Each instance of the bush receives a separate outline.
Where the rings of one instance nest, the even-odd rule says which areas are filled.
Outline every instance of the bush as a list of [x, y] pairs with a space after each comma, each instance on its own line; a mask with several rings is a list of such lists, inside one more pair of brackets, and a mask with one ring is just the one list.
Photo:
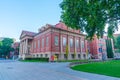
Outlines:
[[41, 62], [39, 61], [48, 62], [49, 60], [49, 58], [25, 58], [25, 60], [30, 61], [36, 61]]

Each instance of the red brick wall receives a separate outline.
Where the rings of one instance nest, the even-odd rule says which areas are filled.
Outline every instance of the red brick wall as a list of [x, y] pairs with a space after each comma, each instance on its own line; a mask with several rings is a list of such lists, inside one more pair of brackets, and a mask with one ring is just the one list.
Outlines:
[[[60, 34], [56, 32], [53, 32], [52, 35], [51, 39], [52, 37], [52, 52], [60, 52]], [[55, 38], [54, 40], [55, 36], [58, 36], [58, 42], [59, 42], [57, 47], [55, 44]]]
[[54, 26], [57, 28], [58, 28], [66, 30], [77, 33], [80, 33], [80, 30], [70, 29], [70, 27], [67, 27], [64, 23], [60, 22]]

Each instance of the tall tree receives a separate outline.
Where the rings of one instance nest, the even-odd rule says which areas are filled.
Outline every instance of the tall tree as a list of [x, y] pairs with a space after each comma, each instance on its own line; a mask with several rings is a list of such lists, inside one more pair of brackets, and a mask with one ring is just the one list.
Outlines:
[[60, 5], [60, 6], [62, 9], [62, 13], [61, 18], [64, 23], [68, 26], [74, 29], [80, 29], [81, 31], [85, 31], [87, 34], [87, 38], [88, 36], [91, 40], [93, 38], [94, 34], [97, 34], [98, 37], [102, 37], [105, 31], [104, 28], [105, 30], [105, 25], [108, 24], [108, 36], [111, 37], [112, 37], [112, 36], [116, 29], [117, 31], [118, 29], [118, 22], [120, 22], [120, 0], [63, 0], [63, 1]]
[[2, 41], [0, 41], [0, 57], [2, 57], [2, 52], [1, 54], [2, 50], [1, 52]]
[[120, 34], [117, 38], [117, 46], [119, 50], [120, 48]]
[[13, 40], [13, 39], [8, 38], [4, 38], [1, 42], [2, 45], [0, 47], [0, 55], [3, 57], [5, 57], [9, 55], [10, 51], [12, 51], [14, 49], [10, 46], [12, 46]]

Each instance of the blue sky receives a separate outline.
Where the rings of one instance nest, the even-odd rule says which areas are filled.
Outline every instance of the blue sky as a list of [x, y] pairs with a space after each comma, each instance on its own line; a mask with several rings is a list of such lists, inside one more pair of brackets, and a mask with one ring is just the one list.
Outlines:
[[0, 0], [0, 37], [9, 37], [14, 38], [18, 41], [19, 41], [19, 37], [21, 33], [22, 30], [26, 30], [36, 32], [38, 31], [38, 27], [39, 28], [47, 23], [55, 25], [53, 24], [55, 24], [59, 22], [61, 13], [61, 8], [60, 10], [59, 4], [63, 1], [61, 0]]
[[[63, 1], [61, 0], [0, 0], [0, 37], [8, 37], [15, 38], [18, 42], [19, 40], [20, 35], [22, 31], [23, 30], [27, 30], [29, 31], [38, 32], [38, 28], [39, 28], [47, 23], [55, 25], [53, 24], [55, 24], [59, 22], [61, 13], [61, 8], [60, 10], [59, 4]], [[116, 33], [120, 33], [120, 28], [119, 31]]]

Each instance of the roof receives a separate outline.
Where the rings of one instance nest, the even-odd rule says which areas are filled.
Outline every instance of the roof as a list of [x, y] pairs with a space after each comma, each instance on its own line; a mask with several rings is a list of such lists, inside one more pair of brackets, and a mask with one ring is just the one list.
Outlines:
[[24, 36], [28, 36], [33, 37], [38, 33], [27, 31], [23, 30], [20, 36], [20, 38]]
[[114, 37], [118, 37], [120, 34], [113, 34]]
[[25, 34], [29, 36], [33, 36], [37, 33], [28, 31], [23, 30], [22, 33], [23, 34]]

